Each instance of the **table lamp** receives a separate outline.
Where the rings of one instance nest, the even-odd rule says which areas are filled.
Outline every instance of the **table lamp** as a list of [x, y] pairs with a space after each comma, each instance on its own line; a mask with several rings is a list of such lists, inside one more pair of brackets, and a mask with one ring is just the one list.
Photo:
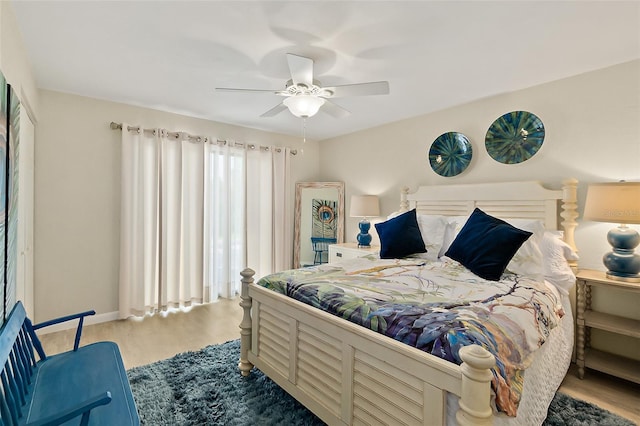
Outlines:
[[370, 228], [370, 223], [367, 218], [380, 216], [379, 201], [377, 196], [373, 195], [354, 195], [351, 197], [350, 216], [353, 217], [361, 217], [362, 219], [359, 223], [360, 232], [357, 236], [358, 247], [370, 247], [372, 237], [368, 232]]
[[616, 228], [611, 229], [607, 235], [607, 239], [613, 248], [611, 252], [606, 253], [603, 257], [603, 262], [607, 269], [607, 277], [611, 279], [630, 282], [640, 282], [640, 255], [635, 253], [635, 249], [640, 243], [640, 234], [634, 229], [630, 228], [626, 224], [640, 224], [640, 182], [621, 182], [589, 184], [588, 188], [584, 214], [584, 219], [602, 222], [616, 223], [621, 224]]

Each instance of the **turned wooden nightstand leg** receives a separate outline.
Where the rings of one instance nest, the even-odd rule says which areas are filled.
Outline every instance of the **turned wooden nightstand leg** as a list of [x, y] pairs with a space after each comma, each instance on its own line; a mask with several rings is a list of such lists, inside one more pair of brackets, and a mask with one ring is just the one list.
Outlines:
[[[586, 284], [585, 284], [584, 288], [585, 298], [585, 307], [584, 312], [591, 310], [592, 294], [592, 287]], [[584, 340], [585, 338], [584, 345], [585, 351], [591, 347], [591, 328], [585, 324], [584, 333]]]
[[576, 363], [578, 367], [578, 375], [580, 379], [584, 379], [584, 369], [585, 363], [584, 359], [585, 343], [585, 328], [584, 313], [586, 305], [586, 298], [585, 289], [586, 285], [584, 281], [579, 280], [577, 284], [577, 346]]

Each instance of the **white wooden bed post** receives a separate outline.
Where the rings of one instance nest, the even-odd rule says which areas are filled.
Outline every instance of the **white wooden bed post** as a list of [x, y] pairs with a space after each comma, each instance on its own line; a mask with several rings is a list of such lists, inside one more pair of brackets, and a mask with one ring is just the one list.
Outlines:
[[[564, 233], [563, 240], [577, 252], [578, 250], [575, 243], [574, 236], [575, 229], [578, 225], [576, 220], [579, 215], [577, 209], [577, 189], [578, 181], [572, 177], [563, 181], [563, 186], [562, 209], [560, 216], [564, 219], [561, 223]], [[575, 273], [577, 271], [577, 261], [573, 260], [567, 261]]]
[[491, 382], [493, 375], [490, 369], [496, 365], [495, 357], [485, 349], [477, 345], [469, 345], [461, 348], [459, 352], [461, 358], [463, 362], [461, 365], [462, 377], [462, 383], [461, 394], [459, 404], [460, 408], [456, 414], [456, 420], [460, 426], [487, 425], [493, 424], [492, 417], [492, 409], [490, 403]]
[[256, 272], [248, 267], [241, 272], [242, 279], [241, 292], [241, 301], [239, 304], [243, 309], [243, 318], [240, 325], [241, 333], [241, 347], [240, 358], [238, 366], [243, 376], [248, 376], [254, 365], [248, 361], [248, 353], [251, 349], [252, 333], [252, 323], [251, 314], [252, 300], [248, 293], [249, 285], [254, 282], [253, 276]]
[[401, 189], [401, 195], [400, 208], [399, 212], [405, 212], [409, 211], [409, 203], [407, 199], [407, 198], [409, 191], [409, 187], [405, 186], [404, 185]]

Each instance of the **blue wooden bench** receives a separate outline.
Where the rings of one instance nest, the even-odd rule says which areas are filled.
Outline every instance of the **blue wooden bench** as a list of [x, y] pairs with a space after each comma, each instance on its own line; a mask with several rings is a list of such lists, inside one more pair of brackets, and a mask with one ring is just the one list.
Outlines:
[[[49, 426], [66, 424], [73, 425], [139, 425], [139, 419], [118, 346], [112, 342], [101, 342], [79, 347], [84, 317], [94, 315], [96, 311], [89, 311], [33, 325], [29, 319], [22, 304], [18, 302], [0, 330], [0, 361], [4, 361], [4, 368], [0, 374], [1, 386], [0, 416], [3, 425], [18, 425]], [[73, 350], [52, 356], [46, 355], [34, 330], [74, 319], [79, 319]]]

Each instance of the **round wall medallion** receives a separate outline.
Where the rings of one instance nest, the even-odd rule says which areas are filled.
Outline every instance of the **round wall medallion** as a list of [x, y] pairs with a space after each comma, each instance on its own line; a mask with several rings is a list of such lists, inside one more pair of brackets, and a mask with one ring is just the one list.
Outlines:
[[545, 131], [542, 121], [535, 115], [529, 112], [523, 111], [514, 111], [503, 115], [494, 121], [486, 133], [485, 142], [486, 149], [489, 155], [496, 161], [506, 164], [516, 164], [527, 160], [537, 153], [544, 141]]
[[460, 133], [454, 132], [448, 132], [439, 136], [432, 144], [429, 151], [429, 161], [432, 169], [438, 174], [442, 176], [449, 177], [455, 176], [463, 172], [469, 166], [472, 156], [472, 148], [471, 144], [466, 136]]

